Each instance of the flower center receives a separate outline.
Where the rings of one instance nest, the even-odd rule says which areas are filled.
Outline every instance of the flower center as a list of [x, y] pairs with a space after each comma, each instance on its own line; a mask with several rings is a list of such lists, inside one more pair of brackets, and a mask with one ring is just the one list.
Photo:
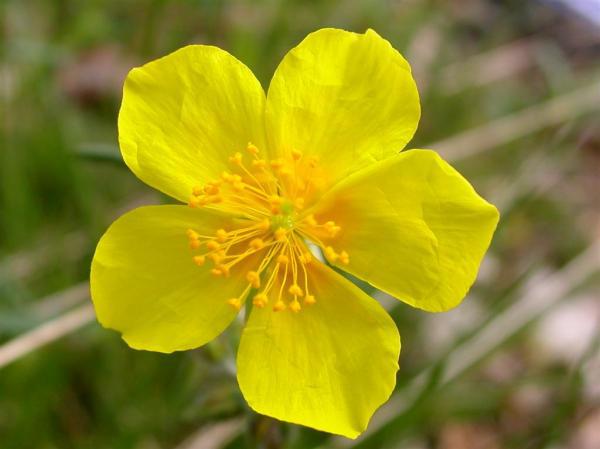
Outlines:
[[311, 241], [320, 246], [329, 260], [349, 264], [349, 256], [345, 251], [337, 252], [326, 242], [335, 238], [341, 229], [334, 221], [318, 222], [314, 215], [304, 211], [307, 199], [313, 197], [319, 185], [318, 162], [315, 157], [305, 158], [299, 151], [293, 150], [287, 159], [276, 159], [269, 161], [260, 157], [259, 148], [249, 143], [246, 150], [251, 156], [250, 163], [245, 162], [242, 153], [237, 152], [228, 159], [233, 167], [232, 172], [223, 172], [221, 178], [193, 188], [189, 203], [189, 207], [203, 207], [229, 213], [233, 216], [230, 229], [217, 229], [213, 235], [203, 235], [195, 229], [187, 229], [190, 248], [194, 251], [193, 262], [202, 267], [208, 261], [212, 263], [211, 273], [217, 277], [227, 277], [243, 262], [245, 267], [254, 264], [253, 269], [243, 273], [247, 286], [239, 297], [229, 299], [227, 303], [239, 310], [250, 293], [254, 288], [253, 305], [262, 308], [271, 303], [274, 311], [291, 310], [298, 313], [302, 308], [300, 298], [305, 306], [317, 303], [310, 286], [312, 255], [307, 246], [307, 241]]

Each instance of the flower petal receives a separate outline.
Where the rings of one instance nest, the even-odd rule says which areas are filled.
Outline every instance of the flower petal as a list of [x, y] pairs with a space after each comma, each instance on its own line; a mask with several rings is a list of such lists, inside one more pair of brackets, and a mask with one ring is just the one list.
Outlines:
[[197, 45], [182, 48], [169, 55], [132, 70], [128, 75], [124, 86], [123, 99], [119, 116], [119, 141], [124, 160], [133, 172], [146, 183], [181, 201], [187, 201], [193, 187], [218, 177], [226, 167], [229, 155], [244, 149], [249, 141], [264, 148], [264, 109], [265, 97], [263, 89], [250, 70], [230, 54], [216, 47]]
[[350, 263], [339, 267], [415, 307], [434, 312], [447, 310], [459, 304], [475, 280], [482, 259], [489, 245], [499, 218], [497, 209], [480, 197], [464, 178], [433, 151], [411, 150], [402, 153], [348, 179], [327, 194], [322, 200], [317, 217], [332, 218], [343, 228], [332, 242], [333, 247], [350, 253]]
[[379, 304], [341, 276], [320, 263], [314, 263], [311, 278], [317, 303], [303, 308], [298, 314], [290, 311], [274, 312], [270, 308], [260, 309], [255, 307], [243, 332], [237, 359], [239, 384], [245, 398], [251, 407], [258, 412], [279, 419], [354, 438], [364, 431], [373, 413], [390, 395], [394, 387], [400, 349], [400, 338], [394, 322]]
[[193, 263], [186, 232], [190, 228], [210, 235], [223, 224], [224, 218], [184, 206], [150, 206], [136, 209], [122, 216], [113, 223], [98, 243], [91, 268], [91, 292], [98, 319], [102, 325], [121, 332], [124, 340], [133, 348], [169, 353], [173, 351], [189, 349], [203, 345], [219, 334], [234, 319], [236, 312], [227, 304], [227, 300], [240, 294], [244, 287], [244, 282], [233, 278], [226, 280], [211, 278], [208, 267], [198, 267]]
[[307, 155], [320, 158], [328, 184], [332, 184], [349, 173], [399, 152], [412, 137], [416, 129], [420, 115], [418, 92], [407, 61], [385, 40], [372, 30], [359, 34], [336, 29], [323, 29], [310, 34], [287, 54], [275, 72], [268, 91], [266, 116], [268, 137], [272, 151], [284, 152], [296, 149]]

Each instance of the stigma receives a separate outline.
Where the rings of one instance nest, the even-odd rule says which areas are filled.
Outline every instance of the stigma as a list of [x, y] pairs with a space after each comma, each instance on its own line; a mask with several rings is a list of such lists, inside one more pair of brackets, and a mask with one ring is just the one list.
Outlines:
[[320, 247], [329, 261], [346, 264], [350, 262], [349, 254], [343, 250], [336, 249], [335, 240], [342, 229], [334, 220], [319, 220], [307, 209], [316, 195], [320, 181], [317, 157], [306, 157], [298, 150], [289, 151], [288, 157], [268, 160], [262, 157], [258, 147], [249, 142], [244, 153], [236, 152], [228, 158], [232, 169], [223, 172], [219, 178], [193, 188], [188, 203], [190, 207], [212, 209], [227, 213], [232, 217], [230, 226], [216, 229], [209, 236], [192, 229], [186, 229], [193, 263], [209, 271], [215, 278], [236, 278], [230, 281], [244, 282], [246, 287], [238, 297], [223, 299], [233, 308], [239, 310], [249, 299], [254, 307], [261, 308], [269, 307], [275, 312], [290, 311], [298, 314], [304, 307], [316, 305], [318, 300], [311, 287], [311, 265], [316, 262], [307, 245], [309, 241]]

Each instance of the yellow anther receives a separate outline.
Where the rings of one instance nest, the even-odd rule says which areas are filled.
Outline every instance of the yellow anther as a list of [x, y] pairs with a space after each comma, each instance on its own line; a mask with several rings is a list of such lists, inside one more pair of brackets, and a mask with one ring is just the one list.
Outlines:
[[241, 300], [238, 298], [232, 298], [228, 300], [227, 303], [235, 309], [238, 310], [240, 310], [242, 305]]
[[299, 151], [295, 149], [291, 151], [292, 157], [292, 158], [297, 161], [297, 160], [301, 159], [302, 155], [303, 154]]
[[276, 205], [278, 206], [282, 204], [283, 202], [283, 198], [277, 195], [271, 195], [270, 197], [269, 195], [268, 202], [272, 205]]
[[223, 200], [222, 196], [218, 195], [215, 195], [207, 198], [207, 203], [221, 203]]
[[206, 246], [209, 250], [214, 251], [220, 249], [220, 247], [219, 243], [213, 240], [211, 240], [206, 243]]
[[263, 240], [260, 238], [254, 238], [249, 244], [250, 247], [256, 250], [260, 250], [260, 249], [264, 248], [265, 244]]
[[314, 156], [312, 156], [308, 158], [308, 164], [310, 168], [315, 168], [318, 164], [319, 160], [318, 157]]
[[242, 155], [240, 152], [236, 152], [234, 155], [229, 157], [229, 162], [236, 165], [241, 165], [242, 163]]
[[349, 264], [349, 255], [346, 251], [342, 251], [339, 255], [339, 256], [341, 263], [345, 264], [345, 265]]
[[195, 196], [199, 196], [203, 194], [204, 190], [202, 187], [198, 186], [194, 186], [192, 190], [192, 194]]
[[312, 254], [309, 252], [304, 252], [299, 258], [300, 262], [304, 264], [308, 264], [311, 262], [312, 258]]
[[246, 276], [247, 281], [251, 284], [253, 288], [257, 288], [256, 289], [260, 287], [260, 278], [259, 274], [255, 271], [249, 271]]
[[242, 182], [242, 177], [239, 175], [233, 174], [235, 175], [231, 175], [230, 180], [231, 183], [233, 184], [237, 183]]
[[204, 265], [206, 257], [202, 255], [198, 255], [193, 257], [193, 261], [197, 266], [201, 266]]
[[283, 264], [287, 264], [289, 263], [289, 259], [288, 256], [281, 254], [277, 257], [277, 263]]
[[317, 226], [318, 224], [313, 214], [309, 214], [305, 219], [308, 225], [313, 226]]
[[201, 242], [199, 240], [195, 239], [190, 239], [189, 241], [189, 245], [191, 249], [197, 249], [201, 246]]
[[191, 196], [189, 200], [188, 205], [193, 208], [202, 206], [201, 205], [201, 202], [199, 198], [195, 196]]
[[270, 163], [271, 167], [275, 169], [281, 168], [285, 163], [283, 160], [279, 159], [273, 159], [275, 160], [271, 160]]
[[263, 159], [257, 159], [252, 161], [252, 165], [257, 168], [262, 168], [266, 167], [267, 162]]
[[211, 274], [212, 274], [217, 277], [222, 275], [223, 274], [221, 270], [218, 268], [214, 268], [212, 269], [211, 270]]
[[316, 300], [314, 296], [312, 295], [306, 295], [304, 299], [304, 303], [307, 305], [312, 305], [316, 303]]
[[301, 298], [304, 294], [303, 290], [296, 284], [294, 284], [290, 286], [288, 291], [291, 295], [296, 296], [300, 296]]
[[280, 242], [283, 241], [285, 241], [287, 232], [284, 228], [279, 228], [275, 231], [274, 235], [276, 240]]
[[232, 178], [233, 175], [232, 175], [226, 171], [223, 171], [221, 175], [221, 177], [224, 181], [229, 182]]
[[199, 239], [199, 234], [193, 230], [191, 229], [187, 229], [186, 232], [187, 235], [190, 240], [195, 240]]
[[304, 198], [298, 197], [300, 198], [296, 198], [296, 199], [294, 202], [295, 207], [300, 210], [304, 208], [305, 202]]
[[295, 313], [296, 313], [300, 312], [301, 308], [301, 307], [300, 303], [296, 300], [293, 300], [290, 304], [289, 306], [291, 310]]
[[330, 236], [331, 237], [335, 237], [335, 236], [341, 229], [341, 227], [337, 225], [333, 221], [329, 221], [324, 224], [325, 231], [326, 230]]
[[328, 246], [324, 248], [325, 255], [331, 262], [335, 262], [338, 258], [339, 256], [331, 246]]
[[274, 214], [279, 213], [280, 209], [281, 206], [283, 202], [283, 198], [280, 197], [276, 195], [272, 195], [268, 197], [268, 201], [271, 206], [271, 210]]
[[228, 266], [226, 265], [219, 265], [215, 268], [219, 270], [220, 270], [221, 274], [227, 277], [230, 275], [230, 270]]
[[256, 307], [262, 308], [268, 303], [268, 299], [267, 295], [263, 293], [258, 293], [260, 294], [255, 295], [253, 299], [253, 305], [258, 306]]
[[276, 313], [277, 312], [285, 310], [286, 306], [284, 302], [281, 300], [279, 300], [274, 304], [273, 309]]
[[233, 189], [239, 192], [245, 189], [245, 185], [242, 181], [238, 182], [237, 181], [232, 183], [232, 187], [235, 188]]
[[219, 251], [209, 254], [207, 257], [211, 259], [215, 264], [219, 264], [224, 258], [225, 257], [225, 253], [223, 250], [219, 250]]
[[228, 237], [228, 232], [223, 229], [218, 229], [216, 232], [216, 238], [219, 243], [223, 243], [227, 241]]
[[254, 155], [257, 155], [259, 152], [259, 150], [255, 145], [250, 142], [247, 145], [246, 150], [250, 153]]
[[271, 221], [267, 218], [266, 218], [262, 220], [259, 225], [259, 229], [265, 231], [269, 230], [271, 226]]
[[209, 195], [215, 195], [219, 193], [219, 188], [217, 185], [211, 184], [206, 184], [203, 189], [204, 193], [208, 194]]
[[282, 177], [288, 178], [292, 176], [293, 174], [292, 170], [288, 167], [284, 167], [286, 166], [282, 167], [278, 170], [278, 174]]
[[197, 200], [197, 206], [200, 207], [206, 206], [210, 201], [209, 196], [208, 198], [205, 194], [204, 196], [198, 197]]

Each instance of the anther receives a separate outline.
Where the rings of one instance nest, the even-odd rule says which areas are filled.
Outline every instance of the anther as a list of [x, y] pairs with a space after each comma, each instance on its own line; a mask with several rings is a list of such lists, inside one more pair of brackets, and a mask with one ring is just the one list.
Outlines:
[[199, 239], [199, 234], [193, 230], [191, 229], [187, 229], [186, 232], [187, 235], [190, 240], [195, 240]]
[[281, 254], [277, 257], [277, 263], [283, 264], [287, 264], [289, 263], [289, 259], [288, 256]]
[[307, 224], [311, 226], [317, 226], [318, 223], [317, 222], [313, 214], [311, 214], [307, 216], [305, 220], [306, 220]]
[[296, 299], [292, 301], [289, 306], [292, 311], [296, 313], [300, 312], [301, 308], [301, 306], [299, 302]]
[[260, 249], [264, 248], [265, 244], [263, 240], [259, 238], [254, 238], [249, 244], [250, 247], [256, 250], [260, 250]]
[[325, 230], [329, 233], [330, 237], [334, 237], [341, 229], [341, 227], [336, 225], [334, 221], [329, 221], [324, 224], [324, 226]]
[[193, 261], [197, 266], [201, 266], [204, 265], [206, 257], [202, 255], [198, 255], [193, 257]]
[[285, 166], [278, 169], [278, 174], [282, 177], [288, 178], [292, 176], [293, 174], [292, 170], [290, 170], [287, 166], [286, 168]]
[[273, 309], [276, 313], [277, 312], [285, 310], [286, 306], [284, 302], [282, 300], [278, 300], [273, 307]]
[[241, 300], [238, 298], [232, 298], [228, 300], [227, 303], [235, 309], [238, 310], [242, 309], [241, 308]]
[[209, 195], [214, 195], [219, 193], [219, 188], [217, 185], [211, 184], [206, 184], [203, 189], [204, 193], [208, 194]]
[[342, 251], [339, 255], [340, 260], [343, 264], [348, 265], [349, 263], [349, 255], [346, 251]]
[[257, 155], [259, 152], [259, 150], [255, 145], [250, 142], [247, 145], [246, 150], [250, 153], [254, 155]]
[[266, 165], [266, 161], [263, 159], [257, 159], [252, 161], [252, 165], [257, 168], [264, 168]]
[[263, 293], [258, 293], [260, 294], [255, 295], [253, 299], [253, 305], [258, 306], [256, 307], [262, 308], [265, 306], [268, 301], [267, 295]]
[[330, 261], [335, 262], [338, 258], [339, 256], [331, 246], [328, 246], [324, 248], [325, 255]]
[[304, 294], [303, 290], [296, 284], [294, 284], [290, 286], [288, 291], [291, 295], [296, 296], [300, 296], [301, 298]]
[[219, 243], [216, 242], [218, 241], [211, 240], [206, 243], [206, 246], [209, 250], [214, 251], [220, 249], [220, 247]]
[[211, 270], [211, 274], [212, 274], [217, 277], [222, 275], [223, 274], [221, 270], [218, 268], [214, 268], [212, 269]]
[[314, 296], [312, 295], [306, 295], [304, 299], [304, 303], [307, 305], [312, 305], [316, 303], [316, 300]]
[[229, 157], [229, 162], [236, 165], [241, 165], [242, 163], [242, 155], [240, 152], [236, 152], [234, 155]]
[[199, 240], [195, 239], [190, 239], [189, 244], [190, 248], [193, 249], [197, 249], [201, 246], [201, 242]]
[[219, 251], [212, 253], [207, 256], [209, 258], [214, 262], [212, 263], [218, 264], [223, 260], [225, 256], [225, 252], [223, 250], [219, 250]]
[[218, 265], [217, 268], [224, 276], [228, 277], [230, 274], [230, 270], [228, 266], [226, 265]]
[[267, 231], [271, 226], [271, 221], [267, 218], [266, 218], [260, 222], [259, 227], [260, 230]]
[[188, 205], [193, 208], [201, 206], [199, 198], [195, 196], [191, 196], [191, 197], [189, 200]]
[[227, 241], [228, 235], [227, 231], [224, 230], [224, 229], [220, 229], [216, 231], [216, 238], [219, 243], [223, 243]]
[[302, 157], [302, 153], [299, 151], [295, 149], [291, 151], [292, 157], [292, 158], [297, 161], [298, 160]]
[[194, 186], [192, 190], [192, 194], [195, 196], [199, 196], [203, 194], [204, 190], [202, 187], [198, 186]]
[[251, 287], [258, 289], [260, 286], [260, 278], [259, 274], [255, 271], [249, 271], [246, 276], [247, 281], [253, 286]]

